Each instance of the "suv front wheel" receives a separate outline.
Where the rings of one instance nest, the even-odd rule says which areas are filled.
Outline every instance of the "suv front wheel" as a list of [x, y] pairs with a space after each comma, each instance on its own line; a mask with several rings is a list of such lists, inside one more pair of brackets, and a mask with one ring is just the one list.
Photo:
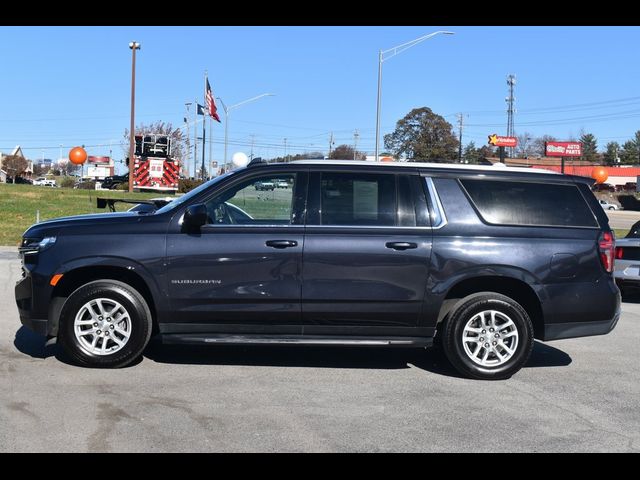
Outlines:
[[529, 316], [519, 303], [504, 295], [492, 292], [482, 292], [466, 297], [458, 302], [445, 321], [442, 334], [442, 345], [447, 358], [458, 371], [466, 376], [478, 379], [507, 379], [525, 365], [530, 355], [533, 345], [533, 329]]
[[62, 309], [60, 319], [59, 340], [63, 349], [73, 360], [82, 365], [96, 367], [122, 367], [132, 362], [141, 355], [149, 340], [152, 329], [152, 317], [148, 306], [141, 294], [127, 284], [113, 280], [98, 280], [86, 284], [74, 291], [67, 299]]

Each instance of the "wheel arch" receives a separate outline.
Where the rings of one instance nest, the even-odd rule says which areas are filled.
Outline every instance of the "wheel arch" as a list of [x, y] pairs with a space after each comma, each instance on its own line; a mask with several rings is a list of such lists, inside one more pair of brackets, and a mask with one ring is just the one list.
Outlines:
[[462, 279], [450, 287], [441, 305], [438, 317], [437, 328], [460, 300], [470, 295], [482, 292], [495, 292], [511, 298], [523, 307], [531, 319], [534, 331], [534, 337], [538, 339], [544, 339], [544, 315], [540, 298], [533, 288], [523, 280], [514, 277], [493, 275], [485, 275]]
[[56, 335], [58, 330], [60, 315], [65, 302], [69, 295], [78, 288], [90, 282], [98, 280], [115, 280], [126, 284], [138, 291], [145, 301], [151, 313], [154, 333], [158, 330], [158, 312], [162, 307], [158, 305], [153, 290], [155, 286], [137, 269], [121, 265], [110, 265], [102, 263], [97, 265], [82, 265], [66, 270], [58, 283], [52, 291], [49, 312], [49, 320], [53, 325], [51, 331], [52, 335]]

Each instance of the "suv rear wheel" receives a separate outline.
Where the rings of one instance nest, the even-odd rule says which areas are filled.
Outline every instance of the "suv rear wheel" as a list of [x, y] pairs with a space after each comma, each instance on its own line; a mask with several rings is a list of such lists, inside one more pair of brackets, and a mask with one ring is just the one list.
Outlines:
[[152, 329], [152, 316], [144, 299], [137, 291], [127, 284], [113, 280], [99, 280], [88, 283], [74, 291], [65, 302], [60, 316], [60, 343], [66, 353], [79, 364], [94, 367], [122, 367], [132, 362], [141, 355], [149, 340]]
[[530, 318], [522, 306], [509, 297], [493, 292], [481, 292], [464, 298], [455, 305], [444, 323], [442, 335], [442, 345], [447, 358], [458, 371], [466, 376], [478, 379], [507, 379], [525, 365], [530, 355], [533, 345], [533, 330]]

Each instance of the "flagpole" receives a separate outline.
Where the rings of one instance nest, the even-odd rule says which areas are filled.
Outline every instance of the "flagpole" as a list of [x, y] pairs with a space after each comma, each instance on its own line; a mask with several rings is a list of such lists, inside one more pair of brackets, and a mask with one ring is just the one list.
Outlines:
[[[206, 119], [203, 115], [203, 141], [202, 156], [201, 175], [201, 179], [204, 180], [205, 178], [204, 174], [205, 162], [205, 156], [206, 134]], [[207, 83], [208, 75], [207, 71], [205, 69], [204, 95], [204, 105], [206, 105], [206, 87]]]
[[210, 130], [209, 149], [209, 173], [211, 178], [213, 175], [211, 171], [212, 169], [212, 161], [213, 155], [212, 153], [213, 137], [212, 118], [210, 114], [208, 119], [209, 123]]

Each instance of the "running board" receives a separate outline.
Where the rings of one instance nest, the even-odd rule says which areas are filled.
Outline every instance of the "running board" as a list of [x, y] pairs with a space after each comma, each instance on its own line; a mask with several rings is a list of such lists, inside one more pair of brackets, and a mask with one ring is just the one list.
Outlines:
[[162, 334], [162, 344], [198, 344], [202, 345], [211, 344], [275, 345], [279, 345], [352, 346], [395, 346], [418, 347], [431, 347], [433, 338], [423, 337], [400, 337], [330, 336], [308, 335], [251, 335], [221, 334]]

